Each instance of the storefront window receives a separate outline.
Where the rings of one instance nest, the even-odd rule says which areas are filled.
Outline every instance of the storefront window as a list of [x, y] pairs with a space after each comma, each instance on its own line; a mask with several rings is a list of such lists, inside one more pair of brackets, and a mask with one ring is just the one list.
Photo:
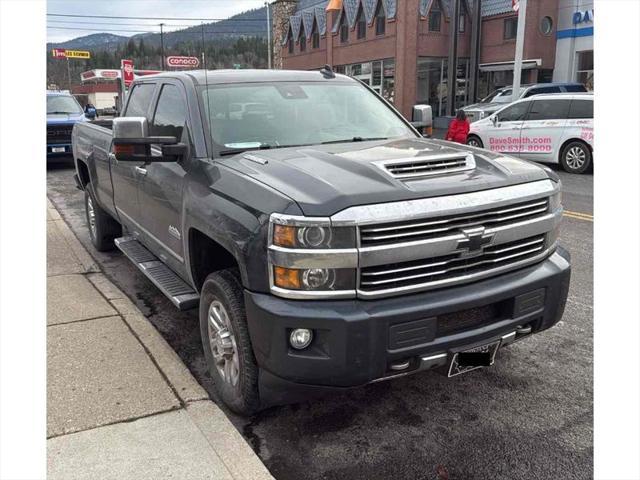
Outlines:
[[577, 82], [584, 84], [587, 90], [592, 91], [594, 88], [594, 61], [593, 50], [578, 52], [577, 57], [577, 73], [576, 78]]
[[376, 61], [335, 67], [335, 71], [355, 78], [372, 87], [371, 88], [391, 102], [393, 102], [395, 97], [395, 63], [394, 59]]
[[[418, 103], [428, 104], [431, 105], [434, 116], [446, 116], [447, 98], [449, 94], [448, 69], [448, 59], [435, 57], [423, 57], [418, 59], [418, 90], [417, 95]], [[469, 62], [468, 58], [458, 58], [456, 86], [455, 90], [455, 108], [458, 109], [470, 103], [468, 95]]]

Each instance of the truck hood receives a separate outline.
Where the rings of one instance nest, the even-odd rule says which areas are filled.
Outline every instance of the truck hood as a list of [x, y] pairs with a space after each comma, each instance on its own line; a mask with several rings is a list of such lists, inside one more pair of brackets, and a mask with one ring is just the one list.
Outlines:
[[47, 114], [47, 125], [70, 124], [80, 121], [85, 121], [87, 120], [83, 112], [79, 114]]
[[[350, 206], [389, 202], [471, 192], [550, 178], [544, 169], [532, 163], [480, 149], [435, 139], [407, 138], [402, 139], [287, 148], [248, 152], [218, 160], [221, 164], [240, 171], [294, 199], [306, 216], [330, 216]], [[451, 154], [468, 152], [474, 155], [476, 167], [470, 170], [427, 176], [406, 180], [397, 179], [375, 162], [390, 160], [409, 160], [416, 157]]]

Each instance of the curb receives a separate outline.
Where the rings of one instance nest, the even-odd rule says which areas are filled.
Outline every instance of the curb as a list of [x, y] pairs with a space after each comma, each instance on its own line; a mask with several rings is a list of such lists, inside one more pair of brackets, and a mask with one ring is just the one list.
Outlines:
[[47, 199], [49, 220], [54, 222], [85, 271], [84, 275], [89, 281], [118, 313], [173, 391], [188, 416], [204, 437], [235, 480], [273, 480], [272, 476], [246, 441], [231, 423], [220, 408], [210, 400], [208, 395], [168, 343], [128, 297], [103, 274], [97, 264], [77, 238], [51, 202]]

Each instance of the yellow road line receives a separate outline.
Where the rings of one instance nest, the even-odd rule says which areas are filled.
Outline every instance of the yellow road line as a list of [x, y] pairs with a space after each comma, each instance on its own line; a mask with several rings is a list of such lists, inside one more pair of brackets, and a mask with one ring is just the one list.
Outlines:
[[587, 221], [593, 222], [595, 220], [594, 219], [593, 215], [588, 214], [579, 212], [567, 211], [565, 210], [563, 213], [564, 216], [571, 218]]

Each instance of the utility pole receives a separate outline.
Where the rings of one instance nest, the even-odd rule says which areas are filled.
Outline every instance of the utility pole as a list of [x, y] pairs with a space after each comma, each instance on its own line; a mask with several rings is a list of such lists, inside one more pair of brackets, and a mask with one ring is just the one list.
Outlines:
[[71, 83], [71, 79], [70, 64], [69, 57], [66, 57], [67, 63], [68, 80], [68, 84], [69, 92], [71, 92], [71, 88], [72, 84]]
[[469, 103], [476, 103], [478, 96], [478, 79], [480, 56], [480, 46], [481, 38], [482, 20], [481, 16], [482, 0], [476, 0], [473, 12], [471, 39], [471, 66], [469, 78]]
[[272, 64], [271, 41], [271, 33], [270, 10], [270, 6], [268, 1], [265, 1], [266, 10], [267, 16], [267, 38], [268, 60], [268, 69], [272, 69]]
[[161, 63], [162, 65], [161, 70], [165, 71], [165, 54], [164, 50], [163, 33], [163, 29], [164, 23], [160, 23], [161, 46], [161, 57], [162, 55]]
[[457, 66], [458, 54], [457, 50], [458, 46], [459, 24], [460, 8], [460, 0], [453, 0], [453, 11], [450, 30], [451, 32], [450, 47], [448, 61], [448, 75], [447, 80], [448, 84], [447, 107], [447, 114], [451, 116], [455, 116], [456, 110], [457, 80]]
[[512, 98], [514, 101], [518, 98], [521, 82], [521, 76], [524, 39], [527, 4], [527, 0], [520, 0], [519, 3], [518, 13], [517, 32], [515, 56], [514, 66]]

